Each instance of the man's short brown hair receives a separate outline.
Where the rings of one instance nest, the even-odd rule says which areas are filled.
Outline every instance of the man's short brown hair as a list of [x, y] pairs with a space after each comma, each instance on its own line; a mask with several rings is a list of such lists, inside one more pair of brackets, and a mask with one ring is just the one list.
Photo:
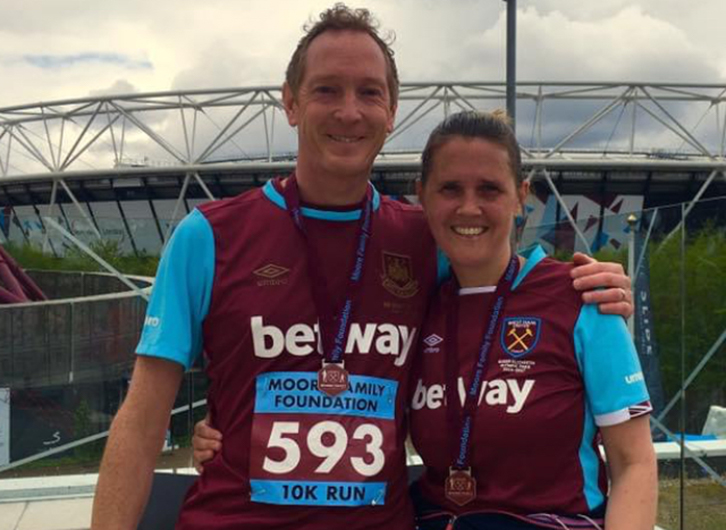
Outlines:
[[389, 33], [382, 37], [378, 33], [379, 24], [367, 8], [352, 9], [342, 3], [337, 3], [332, 7], [320, 13], [319, 21], [304, 26], [305, 34], [300, 40], [286, 70], [286, 82], [296, 96], [302, 81], [304, 74], [307, 51], [312, 41], [326, 31], [358, 31], [366, 33], [373, 39], [383, 52], [386, 63], [387, 75], [387, 83], [392, 106], [398, 102], [399, 79], [393, 51], [390, 46], [393, 40], [393, 34]]

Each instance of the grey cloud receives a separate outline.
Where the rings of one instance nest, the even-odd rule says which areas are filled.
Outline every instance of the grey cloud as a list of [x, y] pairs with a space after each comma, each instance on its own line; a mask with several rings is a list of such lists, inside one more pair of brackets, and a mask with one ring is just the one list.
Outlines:
[[[535, 2], [520, 2], [518, 6], [522, 9], [534, 6], [541, 14], [546, 15], [554, 12], [571, 14], [573, 20], [586, 21], [598, 20], [607, 17], [612, 16], [624, 8], [634, 5], [632, 0], [602, 0], [595, 2], [584, 2], [581, 0], [539, 0]], [[643, 1], [641, 0], [637, 5], [649, 4], [648, 0]], [[657, 0], [658, 3], [663, 4], [665, 0]]]
[[543, 17], [535, 10], [528, 10], [522, 17], [519, 62], [520, 78], [526, 77], [536, 79], [602, 80], [684, 81], [707, 82], [715, 80], [718, 75], [716, 69], [692, 42], [684, 32], [669, 22], [651, 17], [638, 8], [627, 8], [612, 16], [593, 22], [582, 22], [573, 20], [560, 13], [552, 13]]
[[[94, 3], [83, 0], [35, 0], [31, 3], [26, 3], [10, 1], [0, 2], [0, 31], [24, 35], [35, 32], [39, 36], [53, 32], [64, 32], [94, 27], [107, 21], [140, 21], [153, 15], [154, 4], [143, 0], [126, 0], [122, 2], [98, 0]], [[160, 5], [159, 11], [164, 12]]]
[[171, 89], [214, 88], [224, 88], [242, 86], [269, 85], [282, 85], [284, 68], [287, 58], [279, 54], [268, 57], [259, 56], [249, 47], [240, 46], [234, 49], [227, 43], [219, 41], [204, 49], [193, 64], [188, 65], [176, 75], [171, 84]]
[[55, 69], [71, 67], [89, 63], [106, 64], [111, 64], [120, 67], [130, 69], [153, 69], [152, 63], [147, 60], [136, 60], [128, 57], [122, 54], [90, 52], [84, 52], [82, 53], [61, 55], [41, 54], [31, 54], [22, 56], [22, 61], [39, 68], [48, 69]]
[[113, 83], [110, 87], [102, 89], [89, 91], [89, 96], [96, 97], [138, 93], [140, 91], [132, 84], [124, 79], [119, 79]]
[[[718, 81], [722, 76], [718, 61], [714, 61], [693, 39], [691, 35], [670, 22], [656, 18], [637, 8], [626, 8], [600, 19], [582, 21], [558, 11], [540, 12], [534, 8], [528, 8], [519, 12], [518, 23], [517, 64], [519, 80], [572, 81], [576, 80], [627, 81], [683, 81], [704, 83]], [[502, 11], [492, 26], [470, 31], [459, 31], [459, 22], [443, 20], [438, 24], [447, 27], [448, 42], [439, 36], [431, 36], [442, 40], [441, 46], [423, 55], [407, 55], [405, 69], [414, 73], [414, 79], [503, 80], [505, 76], [505, 17]]]

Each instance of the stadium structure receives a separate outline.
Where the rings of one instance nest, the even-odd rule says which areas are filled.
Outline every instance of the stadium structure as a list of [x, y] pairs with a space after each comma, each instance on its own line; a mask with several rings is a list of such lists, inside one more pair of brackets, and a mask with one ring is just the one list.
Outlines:
[[[119, 239], [127, 250], [156, 252], [168, 237], [175, 223], [198, 202], [230, 196], [291, 170], [295, 163], [295, 137], [285, 120], [279, 87], [248, 87], [242, 88], [117, 95], [21, 105], [0, 109], [0, 241], [40, 240], [45, 237], [45, 217], [52, 217], [79, 237]], [[526, 82], [517, 84], [517, 130], [523, 149], [525, 174], [535, 182], [536, 195], [530, 208], [530, 225], [545, 226], [570, 220], [575, 233], [575, 245], [584, 251], [622, 243], [625, 226], [608, 226], [607, 215], [726, 195], [726, 85], [642, 83]], [[375, 164], [372, 179], [382, 192], [394, 195], [409, 195], [419, 170], [421, 150], [429, 131], [444, 115], [464, 109], [494, 110], [505, 106], [506, 88], [503, 83], [473, 82], [403, 83], [396, 126]]]
[[[57, 254], [74, 245], [112, 240], [129, 253], [158, 253], [180, 219], [198, 203], [235, 195], [294, 169], [297, 138], [285, 119], [280, 87], [236, 88], [118, 95], [0, 107], [0, 243], [36, 243]], [[591, 82], [522, 82], [517, 85], [517, 132], [522, 148], [524, 173], [535, 189], [528, 208], [530, 238], [552, 249], [592, 251], [632, 244], [634, 231], [623, 213], [652, 211], [641, 216], [641, 231], [667, 236], [688, 220], [704, 216], [722, 226], [726, 220], [722, 199], [706, 209], [695, 207], [711, 198], [726, 197], [726, 84], [611, 83]], [[43, 288], [54, 289], [56, 284], [88, 286], [84, 300], [42, 302], [5, 310], [0, 332], [24, 337], [0, 345], [0, 374], [12, 375], [14, 425], [25, 425], [3, 449], [3, 430], [9, 439], [10, 388], [0, 388], [0, 404], [5, 403], [7, 425], [0, 424], [0, 471], [91, 443], [107, 435], [103, 429], [123, 396], [144, 304], [137, 291], [149, 285], [151, 278], [111, 286], [116, 278], [67, 276], [40, 281]], [[412, 183], [419, 175], [421, 150], [431, 129], [445, 116], [460, 110], [492, 110], [505, 107], [506, 86], [495, 82], [432, 82], [402, 84], [396, 124], [374, 166], [371, 179], [382, 193], [411, 199]], [[634, 332], [646, 373], [659, 374], [656, 353], [644, 360], [654, 349], [647, 282], [647, 254], [641, 249], [633, 277], [645, 285], [635, 287], [639, 305]], [[178, 417], [205, 402], [194, 400], [196, 382], [192, 373], [173, 413]], [[690, 384], [726, 342], [725, 330], [687, 377]], [[675, 435], [663, 424], [680, 399], [678, 392], [653, 419], [654, 426], [671, 438]], [[94, 435], [79, 428], [78, 402], [94, 412]], [[713, 480], [726, 485], [719, 473], [687, 446], [685, 450]], [[49, 419], [36, 411], [51, 410], [50, 402], [64, 412]], [[658, 214], [653, 209], [677, 204], [677, 215]], [[726, 452], [722, 444], [708, 454], [723, 457]]]

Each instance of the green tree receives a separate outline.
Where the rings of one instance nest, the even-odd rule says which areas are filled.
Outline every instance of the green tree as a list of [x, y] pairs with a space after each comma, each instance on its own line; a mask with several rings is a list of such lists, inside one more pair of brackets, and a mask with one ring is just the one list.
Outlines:
[[[659, 346], [661, 369], [665, 392], [668, 399], [680, 390], [682, 375], [687, 378], [726, 328], [726, 231], [711, 224], [686, 237], [684, 257], [681, 250], [681, 235], [677, 234], [668, 241], [651, 245], [650, 256], [651, 290], [656, 338]], [[724, 355], [726, 346], [722, 346], [687, 390], [688, 432], [700, 432], [710, 404], [726, 404], [726, 359]], [[685, 355], [685, 373], [681, 374], [681, 355]], [[669, 423], [674, 429], [677, 424], [673, 412]], [[686, 294], [682, 296], [682, 281]], [[681, 322], [685, 317], [685, 327]]]

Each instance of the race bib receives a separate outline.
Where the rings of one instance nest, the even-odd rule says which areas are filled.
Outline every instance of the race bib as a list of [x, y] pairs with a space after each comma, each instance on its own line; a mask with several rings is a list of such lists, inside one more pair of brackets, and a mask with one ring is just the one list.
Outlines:
[[256, 395], [251, 443], [250, 466], [251, 500], [255, 502], [290, 505], [327, 506], [385, 505], [387, 481], [384, 471], [395, 450], [395, 407], [398, 382], [380, 378], [350, 375], [350, 389], [332, 398], [317, 389], [317, 373], [297, 372], [272, 372], [259, 375], [256, 381]]

